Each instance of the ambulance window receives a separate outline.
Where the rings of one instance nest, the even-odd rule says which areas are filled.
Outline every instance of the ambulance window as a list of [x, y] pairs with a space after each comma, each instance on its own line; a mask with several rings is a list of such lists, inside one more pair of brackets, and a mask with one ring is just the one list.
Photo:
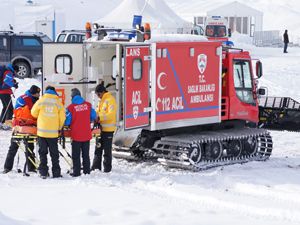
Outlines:
[[235, 59], [233, 68], [234, 70], [234, 85], [238, 98], [243, 102], [250, 104], [255, 104], [254, 98], [253, 95], [253, 84], [250, 67], [250, 62], [248, 61], [240, 60], [236, 60]]
[[214, 35], [214, 26], [209, 25], [207, 26], [206, 27], [206, 36], [211, 37], [215, 36]]
[[[118, 68], [116, 56], [113, 56], [112, 59], [112, 79], [115, 80], [118, 74], [117, 71], [118, 73]], [[124, 58], [122, 58], [122, 80], [124, 77]]]
[[70, 75], [72, 72], [72, 57], [69, 55], [65, 55], [65, 54], [63, 55], [57, 55], [55, 59], [55, 72], [61, 74], [65, 74]]
[[113, 56], [112, 61], [112, 79], [115, 80], [117, 75], [117, 69], [116, 60], [116, 56]]
[[190, 48], [190, 57], [194, 57], [195, 53], [195, 49], [194, 48]]
[[161, 58], [162, 57], [162, 53], [161, 49], [157, 49], [157, 58]]
[[167, 49], [163, 49], [163, 52], [162, 57], [165, 58], [167, 57]]
[[134, 59], [133, 62], [133, 80], [140, 80], [142, 77], [142, 60], [138, 58], [136, 59]]

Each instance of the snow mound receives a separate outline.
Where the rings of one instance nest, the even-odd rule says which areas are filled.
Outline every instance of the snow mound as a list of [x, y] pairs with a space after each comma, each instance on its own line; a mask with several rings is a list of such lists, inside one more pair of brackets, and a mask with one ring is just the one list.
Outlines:
[[16, 220], [12, 219], [7, 216], [5, 216], [0, 210], [0, 224], [5, 225], [29, 225], [29, 223]]
[[251, 45], [253, 41], [252, 42], [252, 37], [249, 36], [244, 34], [241, 34], [237, 32], [233, 32], [232, 35], [233, 36], [229, 39], [234, 42], [235, 46], [238, 44], [246, 44]]

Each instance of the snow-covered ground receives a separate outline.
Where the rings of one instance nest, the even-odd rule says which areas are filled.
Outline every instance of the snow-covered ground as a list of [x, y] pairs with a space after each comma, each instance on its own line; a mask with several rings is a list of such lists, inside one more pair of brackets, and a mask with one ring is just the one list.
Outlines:
[[[206, 171], [196, 173], [182, 170], [166, 169], [158, 164], [129, 162], [122, 160], [113, 159], [113, 171], [109, 174], [94, 172], [90, 175], [72, 179], [67, 173], [68, 165], [62, 158], [63, 178], [42, 180], [35, 173], [27, 178], [16, 172], [17, 166], [17, 161], [13, 172], [6, 174], [0, 174], [0, 225], [51, 225], [70, 224], [74, 225], [85, 224], [136, 224], [143, 225], [166, 224], [235, 224], [292, 225], [300, 224], [300, 168], [299, 133], [272, 131], [274, 146], [273, 154], [267, 162], [253, 162], [211, 169]], [[254, 58], [260, 58], [264, 66], [264, 76], [260, 81], [260, 85], [268, 87], [270, 95], [283, 96], [290, 96], [300, 100], [299, 86], [300, 82], [300, 48], [288, 48], [289, 54], [282, 54], [282, 49], [276, 48], [257, 48], [247, 44], [241, 36], [232, 38], [243, 43], [235, 44], [251, 51]], [[3, 166], [10, 140], [10, 131], [0, 131], [0, 169]], [[32, 84], [38, 84], [40, 80], [32, 79], [21, 81], [17, 96], [23, 92]], [[23, 167], [24, 155], [20, 152], [20, 159], [19, 168]], [[91, 147], [91, 159], [94, 152]]]

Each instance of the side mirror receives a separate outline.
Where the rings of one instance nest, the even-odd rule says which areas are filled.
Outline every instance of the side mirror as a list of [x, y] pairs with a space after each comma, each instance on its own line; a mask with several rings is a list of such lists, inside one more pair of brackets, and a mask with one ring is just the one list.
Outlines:
[[262, 77], [263, 73], [262, 75], [262, 63], [259, 61], [257, 61], [256, 64], [256, 75], [258, 78]]
[[228, 28], [228, 37], [231, 37], [232, 35], [231, 30], [232, 29]]

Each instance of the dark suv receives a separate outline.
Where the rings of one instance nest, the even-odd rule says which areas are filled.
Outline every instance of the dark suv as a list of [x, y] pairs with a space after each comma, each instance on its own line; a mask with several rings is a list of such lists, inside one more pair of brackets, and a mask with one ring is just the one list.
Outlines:
[[38, 72], [42, 67], [42, 48], [43, 42], [51, 42], [49, 37], [41, 33], [15, 33], [11, 31], [0, 31], [0, 65], [6, 65], [10, 63], [19, 67], [19, 72], [17, 73], [17, 77], [22, 78], [30, 77]]

